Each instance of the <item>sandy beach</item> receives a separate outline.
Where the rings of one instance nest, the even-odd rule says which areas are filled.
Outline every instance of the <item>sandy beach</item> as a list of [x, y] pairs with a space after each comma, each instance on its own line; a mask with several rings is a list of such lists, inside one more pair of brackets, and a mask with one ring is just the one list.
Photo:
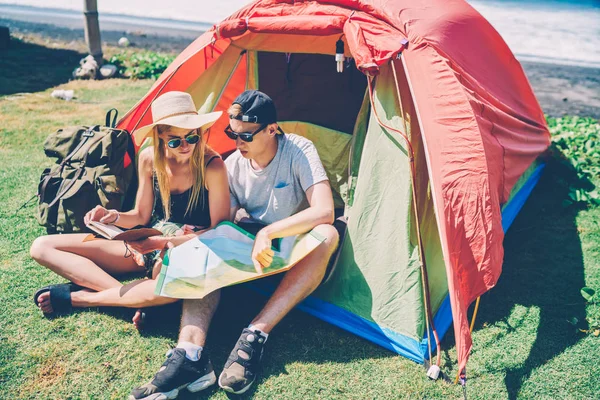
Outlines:
[[[526, 61], [521, 62], [545, 113], [551, 116], [576, 115], [600, 118], [600, 68]], [[124, 25], [116, 19], [105, 18], [101, 23], [102, 42], [106, 45], [116, 46], [119, 38], [126, 35], [135, 47], [170, 53], [178, 53], [200, 35], [205, 25], [197, 23], [179, 23], [175, 26], [169, 26], [168, 21], [163, 24], [154, 22], [152, 26], [145, 25], [141, 19], [137, 23], [135, 18]], [[0, 16], [0, 26], [8, 26], [12, 36], [25, 38], [29, 37], [44, 38], [47, 42], [56, 41], [69, 43], [69, 47], [81, 52], [85, 51], [83, 31], [83, 18], [67, 18], [41, 12], [28, 15], [3, 12]], [[126, 31], [121, 27], [127, 26]]]

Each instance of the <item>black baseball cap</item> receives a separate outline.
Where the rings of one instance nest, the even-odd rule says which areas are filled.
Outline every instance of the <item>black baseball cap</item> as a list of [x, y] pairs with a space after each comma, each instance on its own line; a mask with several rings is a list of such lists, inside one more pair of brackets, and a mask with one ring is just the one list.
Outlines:
[[242, 110], [242, 114], [236, 117], [230, 116], [230, 118], [239, 120], [244, 122], [248, 122], [262, 124], [269, 124], [277, 122], [277, 115], [275, 105], [273, 101], [269, 96], [262, 92], [257, 90], [247, 90], [242, 93], [234, 100], [232, 104], [237, 104], [241, 106]]

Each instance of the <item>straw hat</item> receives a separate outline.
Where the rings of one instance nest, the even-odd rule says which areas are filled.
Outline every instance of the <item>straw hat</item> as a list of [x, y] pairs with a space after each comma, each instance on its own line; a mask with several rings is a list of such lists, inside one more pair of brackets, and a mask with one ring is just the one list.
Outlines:
[[167, 125], [185, 129], [200, 129], [204, 131], [214, 124], [222, 114], [222, 111], [203, 114], [198, 113], [190, 93], [175, 91], [163, 94], [152, 103], [151, 108], [153, 119], [153, 123], [139, 128], [133, 134], [137, 144], [141, 144], [146, 137], [156, 125]]

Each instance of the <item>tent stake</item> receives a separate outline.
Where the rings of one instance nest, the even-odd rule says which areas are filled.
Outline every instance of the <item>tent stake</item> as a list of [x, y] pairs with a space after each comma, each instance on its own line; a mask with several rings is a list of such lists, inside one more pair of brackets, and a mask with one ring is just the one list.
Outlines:
[[[474, 326], [475, 321], [478, 310], [479, 305], [480, 301], [480, 297], [479, 296], [476, 300], [476, 302], [473, 314], [470, 325], [470, 333], [472, 333]], [[455, 379], [454, 384], [457, 384], [458, 383], [461, 372], [462, 371], [458, 371]]]

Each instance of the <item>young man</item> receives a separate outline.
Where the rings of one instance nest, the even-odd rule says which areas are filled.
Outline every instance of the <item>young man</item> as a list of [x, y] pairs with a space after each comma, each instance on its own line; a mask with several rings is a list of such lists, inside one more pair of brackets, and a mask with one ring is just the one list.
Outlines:
[[[236, 141], [237, 150], [226, 160], [231, 196], [231, 211], [232, 219], [240, 208], [244, 209], [258, 229], [252, 253], [255, 268], [259, 271], [271, 263], [273, 255], [271, 248], [273, 239], [304, 233], [314, 229], [327, 238], [321, 245], [285, 274], [267, 304], [243, 331], [231, 353], [218, 380], [219, 386], [231, 393], [240, 394], [246, 392], [255, 380], [265, 344], [271, 331], [291, 309], [317, 288], [323, 278], [329, 261], [338, 244], [338, 233], [332, 225], [334, 218], [334, 206], [330, 185], [313, 143], [299, 135], [285, 134], [278, 127], [275, 107], [271, 98], [258, 90], [244, 91], [236, 98], [229, 110], [230, 124], [225, 131], [229, 138]], [[207, 354], [203, 349], [211, 320], [219, 301], [220, 293], [215, 292], [200, 300], [184, 300], [179, 343], [150, 383], [133, 390], [130, 399], [174, 399], [182, 387], [195, 392], [206, 388], [215, 383], [216, 377]]]

